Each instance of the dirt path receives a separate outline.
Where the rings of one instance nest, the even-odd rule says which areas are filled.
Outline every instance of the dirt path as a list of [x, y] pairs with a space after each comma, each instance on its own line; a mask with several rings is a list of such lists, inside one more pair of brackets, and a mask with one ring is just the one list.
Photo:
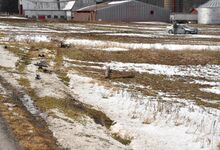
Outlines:
[[18, 145], [13, 138], [9, 133], [9, 129], [7, 127], [4, 123], [4, 122], [0, 117], [0, 149], [3, 150], [20, 150], [20, 149]]
[[[0, 112], [2, 116], [11, 129], [12, 133], [14, 134], [20, 145], [22, 149], [27, 150], [61, 150], [62, 148], [58, 145], [56, 140], [53, 136], [52, 132], [48, 129], [47, 123], [39, 116], [35, 116], [30, 113], [23, 102], [22, 99], [24, 95], [23, 91], [20, 90], [15, 87], [9, 83], [0, 75], [0, 83], [5, 90], [7, 94], [7, 98], [0, 102]], [[0, 124], [0, 150], [15, 150], [10, 148], [4, 147], [4, 145], [10, 145], [6, 143], [9, 141], [8, 143], [14, 143], [9, 140], [8, 141], [5, 135], [7, 135], [7, 130], [4, 130], [4, 127], [1, 127], [1, 121]], [[4, 106], [5, 101], [6, 102], [15, 105], [11, 111], [8, 111], [8, 107]], [[7, 140], [2, 142], [2, 138]], [[18, 115], [13, 115], [16, 114]]]

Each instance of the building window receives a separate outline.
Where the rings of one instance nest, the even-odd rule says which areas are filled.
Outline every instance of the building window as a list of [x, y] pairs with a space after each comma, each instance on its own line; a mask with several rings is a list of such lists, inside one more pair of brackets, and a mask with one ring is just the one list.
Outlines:
[[65, 16], [60, 16], [61, 19], [65, 19]]
[[36, 16], [32, 16], [33, 20], [34, 19], [38, 18]]
[[54, 15], [54, 19], [58, 19], [58, 16], [56, 15]]
[[50, 19], [51, 17], [51, 15], [48, 15], [47, 18]]
[[151, 15], [154, 15], [154, 11], [152, 9], [150, 12]]

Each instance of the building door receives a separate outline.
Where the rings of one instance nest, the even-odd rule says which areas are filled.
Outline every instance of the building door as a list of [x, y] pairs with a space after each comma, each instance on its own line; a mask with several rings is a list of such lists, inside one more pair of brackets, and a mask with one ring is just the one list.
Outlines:
[[43, 16], [38, 16], [38, 20], [45, 20], [46, 18], [46, 17], [42, 15]]

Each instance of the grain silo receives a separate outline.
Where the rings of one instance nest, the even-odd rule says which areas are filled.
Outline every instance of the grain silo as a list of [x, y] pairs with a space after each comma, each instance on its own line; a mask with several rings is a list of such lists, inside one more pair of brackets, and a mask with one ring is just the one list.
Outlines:
[[198, 8], [198, 23], [201, 24], [220, 24], [220, 0], [211, 0], [206, 3], [202, 5]]

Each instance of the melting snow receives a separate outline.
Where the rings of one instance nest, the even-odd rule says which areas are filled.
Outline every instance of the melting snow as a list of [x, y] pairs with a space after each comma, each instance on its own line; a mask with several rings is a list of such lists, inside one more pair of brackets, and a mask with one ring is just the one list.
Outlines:
[[[219, 110], [202, 108], [193, 104], [194, 103], [188, 100], [166, 97], [152, 97], [144, 96], [139, 93], [134, 94], [130, 93], [124, 89], [110, 89], [100, 85], [94, 79], [80, 76], [73, 72], [69, 74], [70, 79], [70, 85], [73, 93], [78, 95], [78, 99], [83, 102], [94, 106], [107, 114], [112, 119], [117, 123], [111, 127], [112, 133], [116, 133], [122, 137], [132, 139], [130, 146], [135, 150], [143, 149], [144, 150], [162, 149], [169, 150], [182, 150], [191, 149], [198, 150], [202, 149], [206, 150], [213, 149], [217, 149], [217, 146], [220, 139], [219, 135], [220, 129], [219, 120], [220, 114]], [[162, 98], [162, 101], [157, 100]]]
[[[204, 65], [206, 66], [198, 65], [187, 65], [189, 66], [182, 65], [178, 66], [166, 65], [155, 64], [139, 63], [130, 63], [114, 62], [110, 62], [108, 63], [100, 62], [82, 61], [69, 59], [67, 58], [63, 58], [68, 62], [70, 62], [69, 65], [76, 65], [78, 64], [74, 64], [74, 62], [79, 62], [91, 64], [92, 65], [88, 67], [90, 67], [98, 69], [104, 69], [104, 66], [110, 66], [110, 68], [114, 70], [125, 71], [136, 71], [140, 73], [142, 73], [146, 72], [152, 74], [160, 74], [170, 76], [178, 75], [179, 76], [188, 76], [205, 78], [211, 80], [219, 80], [220, 78], [220, 69], [220, 65]], [[103, 65], [103, 67], [97, 66], [94, 65]], [[84, 66], [82, 65], [77, 65], [80, 67], [80, 66]], [[68, 64], [64, 64], [67, 65], [68, 67]], [[72, 62], [73, 64], [70, 63]]]
[[110, 2], [107, 4], [112, 5], [113, 5], [125, 3], [131, 1], [129, 0], [123, 0], [125, 1], [120, 1]]
[[73, 7], [75, 3], [75, 1], [69, 1], [70, 2], [67, 2], [66, 6], [62, 9], [64, 10], [71, 10]]
[[24, 17], [10, 16], [0, 16], [0, 18], [5, 19], [17, 19], [22, 20], [26, 20], [28, 19]]
[[27, 41], [42, 42], [49, 42], [52, 40], [46, 35], [19, 35], [15, 36], [15, 41]]
[[105, 51], [110, 51], [114, 52], [119, 51], [128, 51], [128, 49], [124, 48], [110, 47], [111, 48], [107, 48], [101, 49]]
[[157, 43], [153, 44], [143, 43], [125, 43], [106, 41], [96, 40], [78, 39], [67, 39], [65, 42], [68, 44], [78, 45], [96, 47], [112, 47], [112, 46], [121, 48], [134, 49], [151, 49], [168, 50], [213, 50], [218, 51], [220, 50], [220, 46], [199, 45], [189, 45], [171, 44], [165, 44]]
[[220, 86], [216, 86], [216, 87], [207, 88], [203, 88], [200, 90], [207, 92], [216, 94], [220, 94]]
[[100, 150], [104, 149], [115, 150], [121, 150], [126, 149], [124, 145], [121, 144], [112, 138], [110, 134], [105, 128], [100, 125], [96, 124], [93, 120], [87, 117], [86, 118], [82, 118], [82, 123], [71, 119], [71, 118], [66, 117], [63, 113], [59, 112], [59, 110], [50, 110], [57, 116], [56, 118], [50, 117], [47, 120], [50, 126], [50, 128], [53, 132], [55, 137], [57, 138], [59, 143], [65, 148], [74, 150], [77, 149], [83, 150], [94, 149]]
[[[30, 81], [31, 85], [32, 88], [35, 89], [39, 97], [46, 97], [46, 96], [58, 98], [64, 98], [65, 96], [64, 92], [65, 94], [66, 89], [65, 87], [60, 80], [56, 75], [57, 74], [52, 73], [52, 74], [41, 73], [37, 71], [37, 66], [33, 65], [33, 64], [37, 62], [34, 62], [33, 60], [32, 64], [31, 64], [27, 66], [28, 76], [27, 76]], [[39, 74], [41, 78], [41, 80], [36, 80], [35, 78], [36, 74]]]
[[16, 62], [17, 62], [19, 58], [15, 56], [15, 55], [11, 53], [2, 46], [0, 46], [0, 66], [7, 67], [9, 67], [14, 68], [16, 64]]

